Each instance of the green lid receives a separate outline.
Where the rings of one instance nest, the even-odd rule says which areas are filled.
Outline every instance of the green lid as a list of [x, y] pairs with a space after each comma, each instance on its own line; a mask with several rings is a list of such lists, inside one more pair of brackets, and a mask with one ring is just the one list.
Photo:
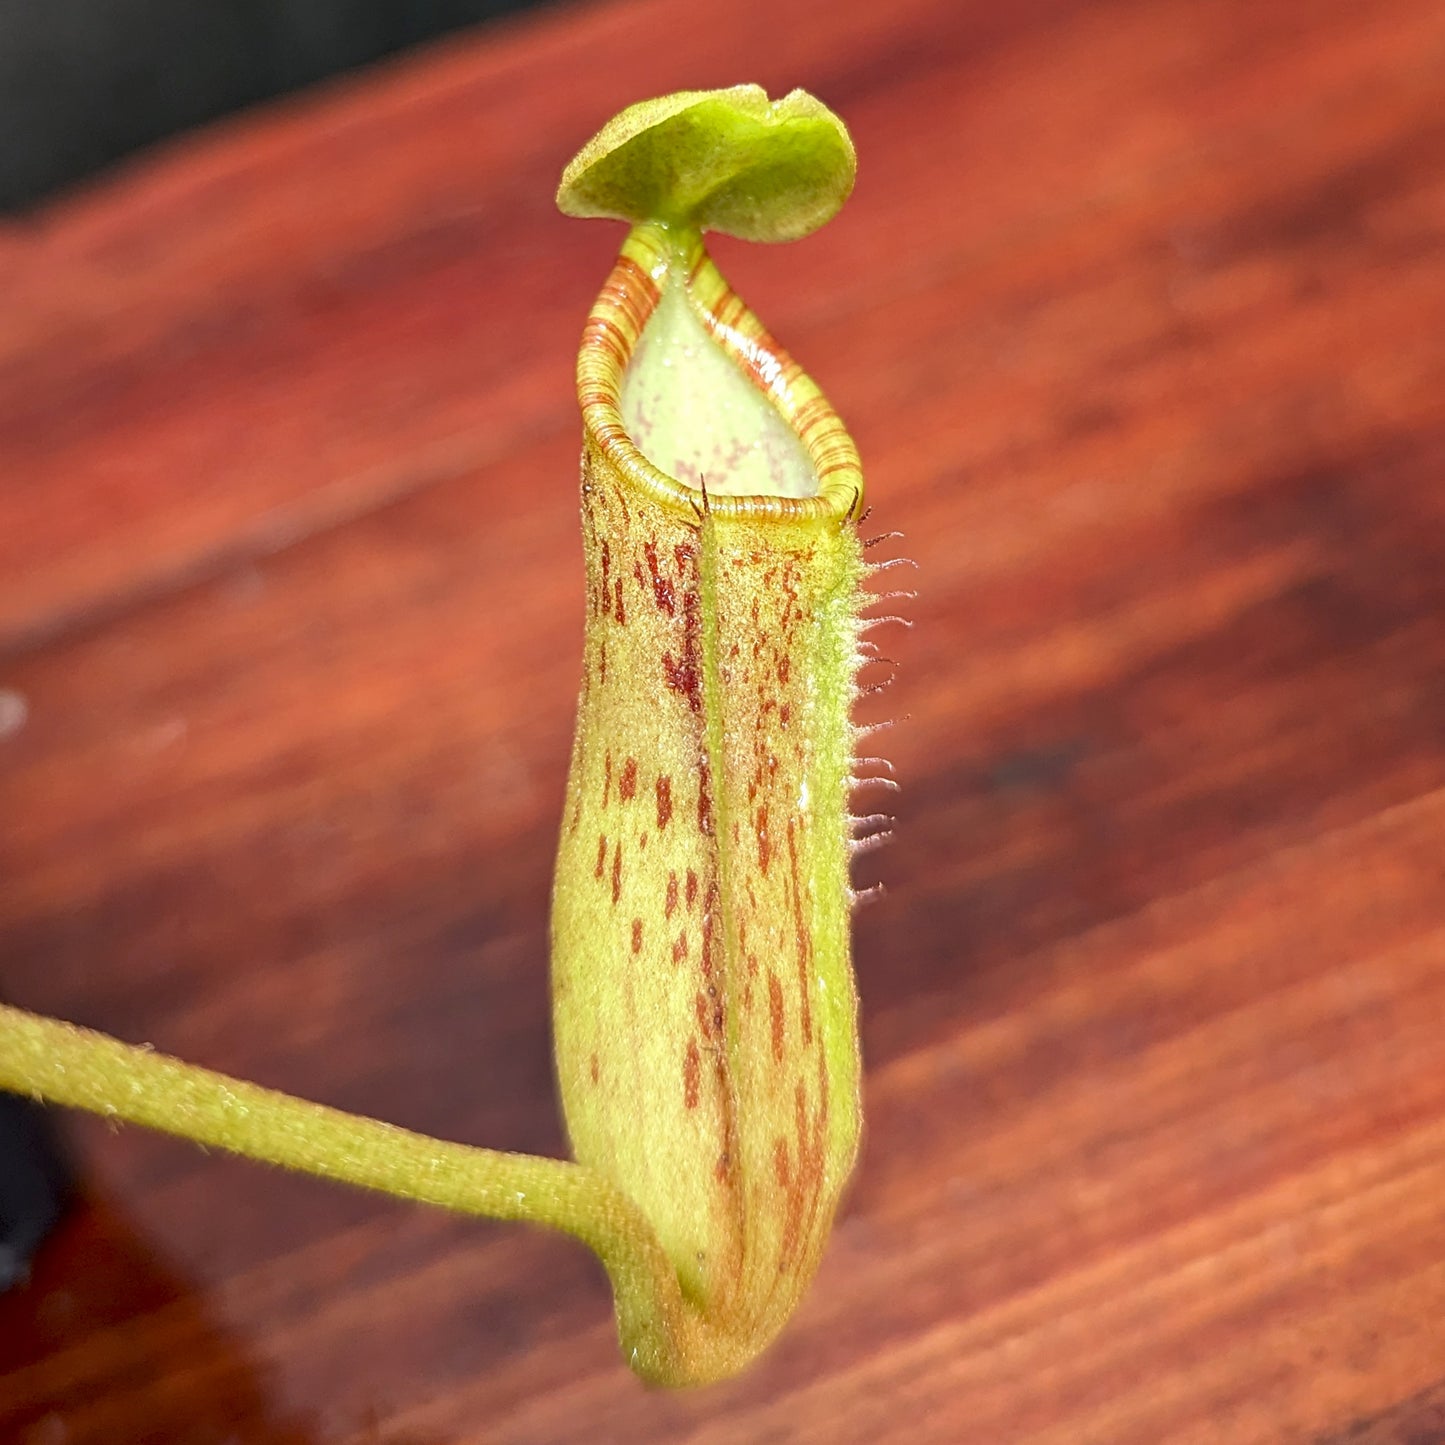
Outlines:
[[721, 90], [681, 92], [631, 105], [602, 128], [566, 168], [557, 197], [558, 207], [567, 215], [611, 217], [637, 223], [650, 221], [717, 231], [753, 241], [788, 241], [807, 235], [833, 216], [852, 190], [857, 162], [849, 134], [840, 119], [810, 94], [798, 89], [773, 102], [758, 85], [743, 85]]

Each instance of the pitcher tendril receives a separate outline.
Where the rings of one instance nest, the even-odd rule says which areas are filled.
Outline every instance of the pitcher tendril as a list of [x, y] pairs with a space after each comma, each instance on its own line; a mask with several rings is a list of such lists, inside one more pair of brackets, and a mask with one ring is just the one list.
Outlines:
[[553, 893], [552, 978], [556, 1064], [574, 1163], [447, 1144], [293, 1099], [59, 1023], [0, 1007], [0, 1086], [169, 1131], [238, 1153], [465, 1212], [540, 1224], [569, 1233], [598, 1253], [614, 1284], [623, 1356], [644, 1379], [669, 1386], [705, 1383], [739, 1371], [778, 1334], [815, 1273], [860, 1140], [860, 1066], [849, 932], [856, 729], [848, 717], [862, 663], [866, 566], [856, 528], [864, 491], [855, 447], [824, 397], [726, 284], [702, 244], [705, 229], [762, 241], [796, 240], [829, 219], [853, 186], [854, 150], [841, 121], [803, 91], [773, 102], [755, 85], [644, 101], [610, 121], [566, 169], [557, 202], [567, 214], [621, 218], [632, 226], [585, 327], [576, 373], [583, 420], [582, 517], [586, 570], [583, 676]]

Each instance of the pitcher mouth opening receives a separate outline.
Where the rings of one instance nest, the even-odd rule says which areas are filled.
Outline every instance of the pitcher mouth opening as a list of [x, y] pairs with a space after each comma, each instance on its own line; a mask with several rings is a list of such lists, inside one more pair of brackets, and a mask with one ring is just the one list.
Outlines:
[[[843, 522], [862, 513], [863, 481], [856, 448], [827, 399], [728, 286], [694, 232], [690, 237], [651, 223], [633, 228], [588, 319], [578, 357], [578, 391], [587, 439], [635, 487], [674, 511], [741, 520]], [[656, 387], [631, 370], [651, 346], [654, 373], [690, 358], [701, 362], [698, 389], [677, 416], [657, 417]], [[695, 347], [676, 340], [677, 331], [695, 323], [701, 343]], [[654, 317], [666, 324], [669, 335], [644, 334]], [[662, 468], [647, 452], [674, 462], [674, 471]], [[747, 430], [741, 441], [728, 433], [729, 424]], [[737, 381], [752, 396], [729, 394]], [[731, 368], [733, 376], [721, 376], [718, 365]]]

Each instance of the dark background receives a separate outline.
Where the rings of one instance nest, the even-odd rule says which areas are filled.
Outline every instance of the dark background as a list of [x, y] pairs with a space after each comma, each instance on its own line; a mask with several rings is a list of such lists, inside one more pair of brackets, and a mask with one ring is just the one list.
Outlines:
[[13, 211], [162, 137], [461, 27], [529, 6], [529, 0], [0, 0], [0, 210]]

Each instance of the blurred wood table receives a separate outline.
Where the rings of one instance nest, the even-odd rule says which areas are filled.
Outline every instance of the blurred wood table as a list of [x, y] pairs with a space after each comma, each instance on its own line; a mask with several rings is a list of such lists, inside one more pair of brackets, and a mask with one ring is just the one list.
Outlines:
[[815, 90], [851, 121], [863, 163], [856, 195], [836, 224], [788, 252], [719, 244], [720, 265], [833, 397], [863, 449], [878, 528], [901, 527], [922, 570], [915, 631], [897, 642], [899, 841], [870, 865], [890, 891], [856, 921], [871, 1126], [862, 1168], [816, 1287], [785, 1339], [747, 1378], [686, 1397], [644, 1392], [620, 1366], [601, 1272], [563, 1240], [431, 1214], [75, 1119], [86, 1194], [23, 1289], [0, 1299], [0, 1439], [32, 1445], [618, 1442], [1419, 1442], [1445, 1440], [1445, 18], [1439, 0], [749, 1], [703, 14], [683, 0], [641, 0], [545, 12], [183, 141], [0, 231], [0, 991], [15, 1002], [404, 1125], [502, 1147], [562, 1151], [548, 1058], [545, 910], [581, 644], [573, 349], [621, 230], [555, 216], [550, 196], [564, 159], [611, 112], [640, 95], [745, 79]]

